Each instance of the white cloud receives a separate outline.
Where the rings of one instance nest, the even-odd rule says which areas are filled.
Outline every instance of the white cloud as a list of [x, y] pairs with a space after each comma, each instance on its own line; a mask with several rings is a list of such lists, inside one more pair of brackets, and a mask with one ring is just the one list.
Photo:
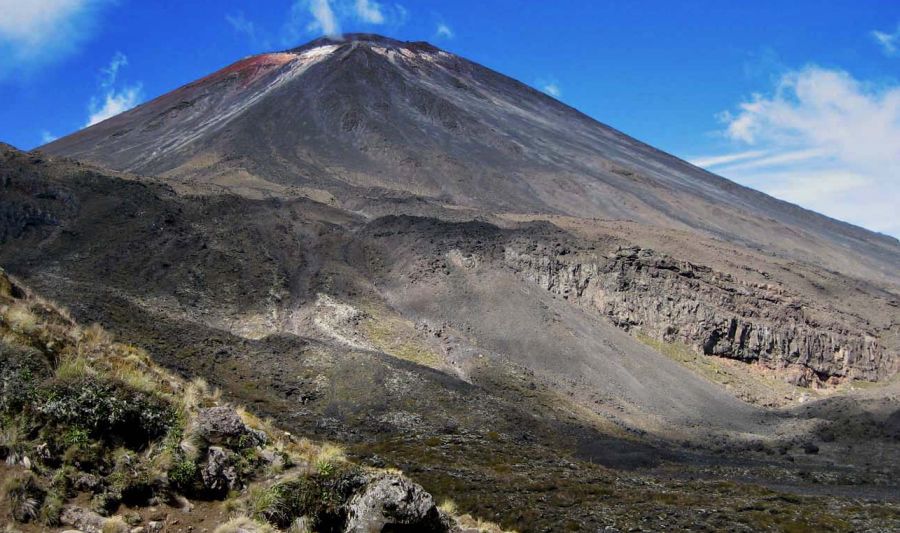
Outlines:
[[121, 52], [117, 51], [114, 56], [109, 65], [101, 70], [102, 76], [101, 86], [104, 88], [108, 88], [114, 86], [120, 69], [128, 65], [128, 58]]
[[894, 33], [886, 33], [881, 31], [875, 30], [871, 32], [871, 35], [876, 42], [880, 45], [884, 53], [889, 56], [893, 56], [900, 52], [900, 23]]
[[256, 37], [256, 28], [254, 23], [246, 18], [242, 12], [238, 12], [234, 14], [226, 14], [225, 18], [228, 23], [237, 33], [246, 35], [248, 37], [253, 41]]
[[436, 38], [441, 38], [450, 39], [454, 38], [455, 35], [453, 31], [447, 24], [443, 23], [438, 23], [435, 34]]
[[311, 0], [309, 3], [309, 11], [315, 20], [309, 24], [308, 28], [315, 31], [318, 31], [329, 37], [341, 37], [340, 25], [328, 0]]
[[142, 88], [139, 84], [135, 86], [127, 87], [120, 91], [111, 91], [106, 93], [102, 100], [102, 105], [94, 98], [89, 106], [90, 114], [85, 127], [91, 126], [130, 109], [136, 106], [142, 100]]
[[547, 94], [557, 99], [561, 97], [562, 93], [560, 86], [557, 82], [547, 82], [541, 84], [541, 90]]
[[[762, 151], [760, 155], [750, 158], [744, 158], [740, 160], [733, 160], [727, 167], [729, 172], [749, 170], [761, 168], [770, 168], [781, 165], [798, 162], [807, 162], [827, 157], [828, 153], [821, 149], [815, 148], [791, 151], [775, 152], [776, 153]], [[724, 163], [720, 163], [703, 165], [704, 166], [720, 166]]]
[[346, 24], [381, 25], [398, 28], [408, 20], [409, 12], [404, 6], [396, 3], [381, 3], [374, 0], [296, 0], [292, 5], [289, 18], [282, 31], [282, 43], [289, 46], [297, 46], [305, 34], [317, 34], [337, 38], [341, 37], [342, 27]]
[[235, 13], [225, 15], [225, 21], [229, 24], [236, 34], [245, 38], [253, 51], [268, 50], [272, 50], [271, 40], [271, 36], [265, 27], [259, 26], [253, 21], [247, 18], [243, 12], [239, 11]]
[[109, 0], [0, 0], [0, 77], [19, 71], [30, 71], [48, 63], [59, 60], [74, 51], [94, 33], [97, 11], [104, 5], [110, 3]]
[[739, 105], [735, 112], [721, 114], [726, 124], [725, 134], [735, 144], [736, 152], [694, 159], [695, 163], [760, 190], [819, 212], [879, 231], [900, 237], [900, 217], [895, 216], [900, 197], [900, 85], [875, 85], [860, 81], [843, 71], [811, 66], [782, 75], [769, 94], [757, 94]]
[[718, 156], [711, 156], [691, 159], [690, 162], [696, 166], [706, 168], [748, 159], [752, 159], [766, 155], [768, 152], [764, 150], [752, 150]]
[[55, 141], [58, 137], [46, 130], [41, 130], [41, 145], [49, 143]]
[[120, 52], [116, 52], [109, 65], [101, 69], [101, 78], [100, 85], [103, 94], [99, 97], [93, 97], [88, 105], [89, 115], [85, 127], [91, 126], [134, 107], [142, 101], [142, 84], [129, 85], [117, 90], [116, 86], [120, 69], [128, 65], [128, 58]]
[[375, 24], [382, 24], [386, 21], [382, 11], [381, 5], [373, 0], [356, 0], [355, 5], [355, 9], [357, 17], [364, 22]]

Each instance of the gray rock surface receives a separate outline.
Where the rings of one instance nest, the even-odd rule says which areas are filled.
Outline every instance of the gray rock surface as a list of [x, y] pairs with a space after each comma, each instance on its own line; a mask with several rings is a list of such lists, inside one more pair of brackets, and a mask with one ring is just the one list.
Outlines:
[[201, 471], [201, 476], [206, 489], [215, 493], [222, 493], [239, 488], [240, 484], [240, 479], [234, 464], [235, 454], [229, 450], [216, 446], [211, 446], [207, 453], [207, 459], [205, 464]]
[[352, 498], [348, 505], [348, 520], [345, 531], [356, 533], [372, 533], [379, 532], [404, 525], [410, 531], [441, 531], [445, 529], [432, 496], [420, 486], [404, 478], [394, 475], [382, 475], [372, 479], [364, 489]]
[[730, 275], [717, 272], [708, 267], [674, 259], [648, 249], [626, 248], [606, 257], [565, 253], [543, 247], [530, 251], [520, 246], [506, 246], [505, 262], [528, 280], [571, 301], [593, 308], [624, 330], [636, 329], [658, 340], [683, 342], [706, 354], [761, 363], [770, 369], [789, 370], [784, 375], [798, 385], [809, 385], [815, 382], [851, 378], [875, 381], [897, 373], [897, 356], [880, 344], [874, 332], [866, 332], [865, 325], [850, 323], [856, 317], [832, 317], [827, 322], [815, 316], [808, 303], [775, 286], [737, 283]]
[[102, 533], [103, 525], [106, 519], [100, 515], [94, 512], [84, 508], [76, 506], [65, 506], [60, 516], [60, 520], [61, 524], [74, 527], [85, 533]]
[[211, 445], [225, 445], [231, 447], [250, 447], [265, 444], [266, 440], [265, 434], [248, 427], [244, 424], [240, 417], [232, 408], [224, 406], [219, 406], [210, 408], [202, 409], [197, 416], [196, 425], [196, 433]]

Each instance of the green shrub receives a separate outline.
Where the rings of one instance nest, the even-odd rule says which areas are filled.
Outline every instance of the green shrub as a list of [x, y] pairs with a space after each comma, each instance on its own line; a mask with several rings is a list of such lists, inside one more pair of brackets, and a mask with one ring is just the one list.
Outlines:
[[49, 422], [58, 426], [81, 428], [89, 432], [92, 437], [105, 440], [120, 440], [128, 446], [133, 448], [142, 446], [166, 433], [175, 420], [175, 412], [169, 403], [154, 394], [131, 389], [118, 382], [95, 377], [74, 381], [56, 380], [44, 392], [46, 399], [40, 407], [40, 412]]
[[17, 414], [32, 403], [36, 397], [38, 383], [50, 374], [49, 365], [43, 355], [35, 349], [16, 347], [0, 342], [0, 414]]
[[78, 427], [70, 427], [64, 434], [62, 438], [63, 444], [67, 447], [84, 445], [90, 442], [90, 434], [84, 428]]
[[168, 477], [171, 484], [174, 488], [182, 492], [188, 492], [192, 491], [199, 475], [199, 468], [194, 462], [186, 458], [182, 457], [177, 460], [168, 473]]
[[307, 516], [310, 520], [315, 531], [330, 531], [335, 525], [344, 523], [344, 505], [354, 492], [366, 482], [358, 467], [337, 463], [329, 463], [329, 475], [319, 473], [306, 477], [300, 477], [279, 483], [266, 490], [264, 494], [257, 496], [255, 503], [251, 501], [251, 509], [254, 515], [268, 521], [279, 528], [288, 528], [296, 518]]

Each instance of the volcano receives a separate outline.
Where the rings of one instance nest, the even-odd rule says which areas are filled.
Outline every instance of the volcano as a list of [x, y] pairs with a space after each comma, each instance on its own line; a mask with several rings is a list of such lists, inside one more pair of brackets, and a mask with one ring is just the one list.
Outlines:
[[830, 268], [897, 281], [898, 241], [829, 219], [720, 178], [631, 138], [519, 82], [425, 43], [406, 43], [375, 35], [351, 34], [340, 41], [324, 38], [292, 50], [250, 57], [127, 112], [41, 148], [48, 153], [74, 157], [117, 170], [168, 177], [210, 188], [277, 196], [293, 189], [320, 199], [332, 196], [345, 203], [371, 194], [413, 196], [467, 208], [625, 220], [676, 229], [684, 229], [813, 261]]
[[[360, 460], [398, 465], [438, 496], [466, 494], [464, 509], [525, 531], [562, 529], [572, 523], [601, 527], [609, 504], [596, 484], [611, 471], [627, 470], [655, 481], [617, 489], [613, 524], [632, 526], [638, 485], [713, 477], [778, 486], [806, 496], [896, 498], [900, 467], [898, 376], [900, 369], [900, 242], [745, 188], [642, 143], [514, 79], [423, 42], [405, 42], [366, 33], [321, 39], [293, 49], [253, 56], [28, 154], [4, 146], [0, 158], [0, 266], [67, 307], [80, 322], [97, 321], [121, 338], [146, 348], [165, 366], [190, 377], [199, 376], [291, 430], [344, 442]], [[713, 529], [737, 527], [739, 510], [759, 506], [716, 486], [715, 506], [734, 511], [706, 524]], [[673, 528], [695, 526], [699, 514], [675, 514]], [[853, 488], [832, 476], [836, 463]], [[663, 511], [653, 507], [640, 511], [655, 520]]]

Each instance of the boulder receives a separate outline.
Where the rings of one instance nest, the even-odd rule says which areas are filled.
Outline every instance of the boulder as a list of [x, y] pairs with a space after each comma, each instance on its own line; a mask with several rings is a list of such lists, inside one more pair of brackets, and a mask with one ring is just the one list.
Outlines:
[[84, 508], [75, 506], [67, 506], [63, 508], [60, 517], [60, 523], [64, 525], [73, 527], [85, 533], [101, 533], [106, 519], [100, 515], [94, 512]]
[[100, 485], [100, 481], [98, 477], [92, 474], [86, 473], [82, 473], [74, 480], [74, 486], [76, 490], [90, 492], [96, 492], [96, 491]]
[[250, 428], [245, 425], [238, 414], [231, 408], [223, 406], [201, 409], [196, 418], [196, 433], [208, 443], [214, 445], [222, 445], [234, 448], [246, 448], [265, 444], [267, 439], [265, 433]]
[[211, 446], [208, 451], [206, 463], [202, 469], [201, 474], [205, 488], [213, 493], [218, 493], [222, 494], [239, 487], [240, 481], [239, 476], [234, 465], [234, 453], [217, 446]]
[[356, 533], [371, 533], [389, 530], [398, 526], [424, 532], [437, 532], [446, 530], [432, 496], [416, 483], [397, 475], [379, 475], [370, 480], [366, 487], [354, 496], [348, 504], [348, 518], [345, 531]]

